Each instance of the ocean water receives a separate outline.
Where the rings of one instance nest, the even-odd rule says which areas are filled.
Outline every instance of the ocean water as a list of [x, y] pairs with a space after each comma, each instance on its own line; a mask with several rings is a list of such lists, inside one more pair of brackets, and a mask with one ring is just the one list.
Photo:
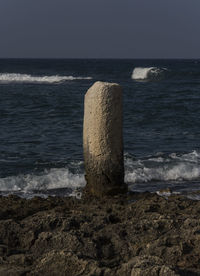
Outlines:
[[89, 87], [97, 80], [119, 83], [123, 87], [124, 99], [124, 144], [125, 178], [130, 190], [155, 192], [169, 187], [175, 193], [191, 192], [200, 189], [200, 60], [77, 60], [23, 60], [1, 59], [0, 65], [0, 194], [6, 195], [12, 193], [27, 197], [35, 195], [45, 196], [49, 194], [54, 195], [71, 195], [80, 196], [80, 188], [85, 186], [82, 147], [82, 132], [84, 95]]

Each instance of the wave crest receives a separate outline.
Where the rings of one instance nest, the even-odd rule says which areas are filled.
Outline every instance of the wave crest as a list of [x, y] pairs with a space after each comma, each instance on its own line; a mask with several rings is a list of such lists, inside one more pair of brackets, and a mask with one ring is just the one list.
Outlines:
[[166, 70], [165, 68], [151, 67], [137, 67], [133, 69], [132, 76], [131, 78], [135, 80], [144, 80], [153, 79], [157, 79], [162, 76], [162, 75]]
[[[128, 183], [130, 190], [139, 191], [149, 191], [154, 192], [163, 188], [169, 187], [181, 192], [195, 190], [199, 190], [200, 172], [200, 153], [196, 151], [184, 154], [179, 154], [175, 153], [167, 154], [159, 153], [153, 156], [149, 156], [139, 159], [125, 153], [125, 182]], [[69, 163], [67, 168], [54, 168], [38, 173], [5, 177], [6, 178], [0, 178], [0, 194], [6, 194], [15, 193], [27, 197], [31, 197], [35, 194], [39, 194], [44, 196], [50, 194], [72, 196], [77, 196], [77, 190], [80, 194], [80, 189], [85, 186], [86, 182], [84, 177], [83, 162]], [[65, 192], [61, 193], [64, 188]]]
[[25, 175], [11, 176], [4, 178], [0, 178], [0, 191], [3, 192], [9, 193], [13, 192], [23, 194], [32, 194], [35, 192], [40, 192], [43, 194], [48, 193], [48, 191], [62, 189], [68, 189], [69, 191], [67, 195], [70, 196], [75, 194], [76, 189], [83, 187], [85, 184], [84, 174], [80, 173], [73, 173], [67, 168], [62, 168], [60, 169], [54, 168], [43, 172], [39, 174], [29, 174]]
[[93, 79], [90, 77], [86, 77], [62, 76], [58, 75], [46, 76], [35, 76], [27, 74], [11, 73], [1, 73], [0, 76], [0, 83], [48, 83], [50, 84], [55, 83], [59, 83], [65, 81], [82, 80], [86, 79], [85, 80]]
[[125, 181], [131, 183], [145, 183], [154, 181], [167, 182], [174, 181], [178, 182], [189, 181], [194, 181], [200, 179], [200, 155], [197, 151], [193, 151], [193, 152], [185, 154], [179, 155], [174, 153], [167, 155], [163, 155], [161, 154], [157, 156], [152, 157], [148, 157], [144, 159], [134, 160], [134, 158], [130, 156], [125, 156], [125, 166], [126, 170]]

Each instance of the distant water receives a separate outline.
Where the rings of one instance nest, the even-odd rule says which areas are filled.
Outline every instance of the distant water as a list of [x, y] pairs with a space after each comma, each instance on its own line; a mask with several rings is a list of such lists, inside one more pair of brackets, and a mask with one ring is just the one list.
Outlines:
[[131, 189], [137, 191], [156, 191], [168, 187], [177, 192], [200, 190], [200, 60], [39, 60], [5, 60], [0, 60], [0, 187], [0, 194], [16, 193], [28, 197], [37, 194], [43, 196], [49, 194], [75, 195], [80, 187], [85, 186], [82, 151], [82, 132], [84, 95], [89, 87], [97, 80], [116, 82], [122, 85], [124, 89], [124, 137], [125, 179]]

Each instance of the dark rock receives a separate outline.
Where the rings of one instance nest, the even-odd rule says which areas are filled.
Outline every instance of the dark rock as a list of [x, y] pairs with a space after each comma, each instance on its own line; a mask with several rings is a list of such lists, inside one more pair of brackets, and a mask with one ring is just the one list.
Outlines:
[[188, 275], [200, 275], [200, 202], [187, 199], [181, 196], [172, 196], [167, 199], [158, 195], [149, 193], [131, 193], [127, 196], [120, 196], [98, 199], [86, 196], [81, 199], [49, 197], [48, 199], [35, 198], [31, 200], [22, 199], [15, 196], [0, 197], [0, 275], [85, 275], [110, 276], [139, 275], [146, 276], [157, 275], [161, 276]]

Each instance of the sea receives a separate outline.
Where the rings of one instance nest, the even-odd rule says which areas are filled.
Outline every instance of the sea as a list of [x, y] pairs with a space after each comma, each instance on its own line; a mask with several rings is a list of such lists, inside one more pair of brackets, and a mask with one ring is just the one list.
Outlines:
[[130, 191], [141, 192], [147, 191], [157, 193], [193, 194], [193, 199], [200, 199], [197, 191], [200, 190], [200, 60], [137, 59], [0, 59], [0, 194], [4, 196], [15, 194], [27, 198], [35, 196], [75, 196], [80, 199], [82, 189], [85, 185], [82, 142], [84, 96], [88, 89], [97, 81], [115, 82], [123, 86], [123, 118], [125, 179]]

